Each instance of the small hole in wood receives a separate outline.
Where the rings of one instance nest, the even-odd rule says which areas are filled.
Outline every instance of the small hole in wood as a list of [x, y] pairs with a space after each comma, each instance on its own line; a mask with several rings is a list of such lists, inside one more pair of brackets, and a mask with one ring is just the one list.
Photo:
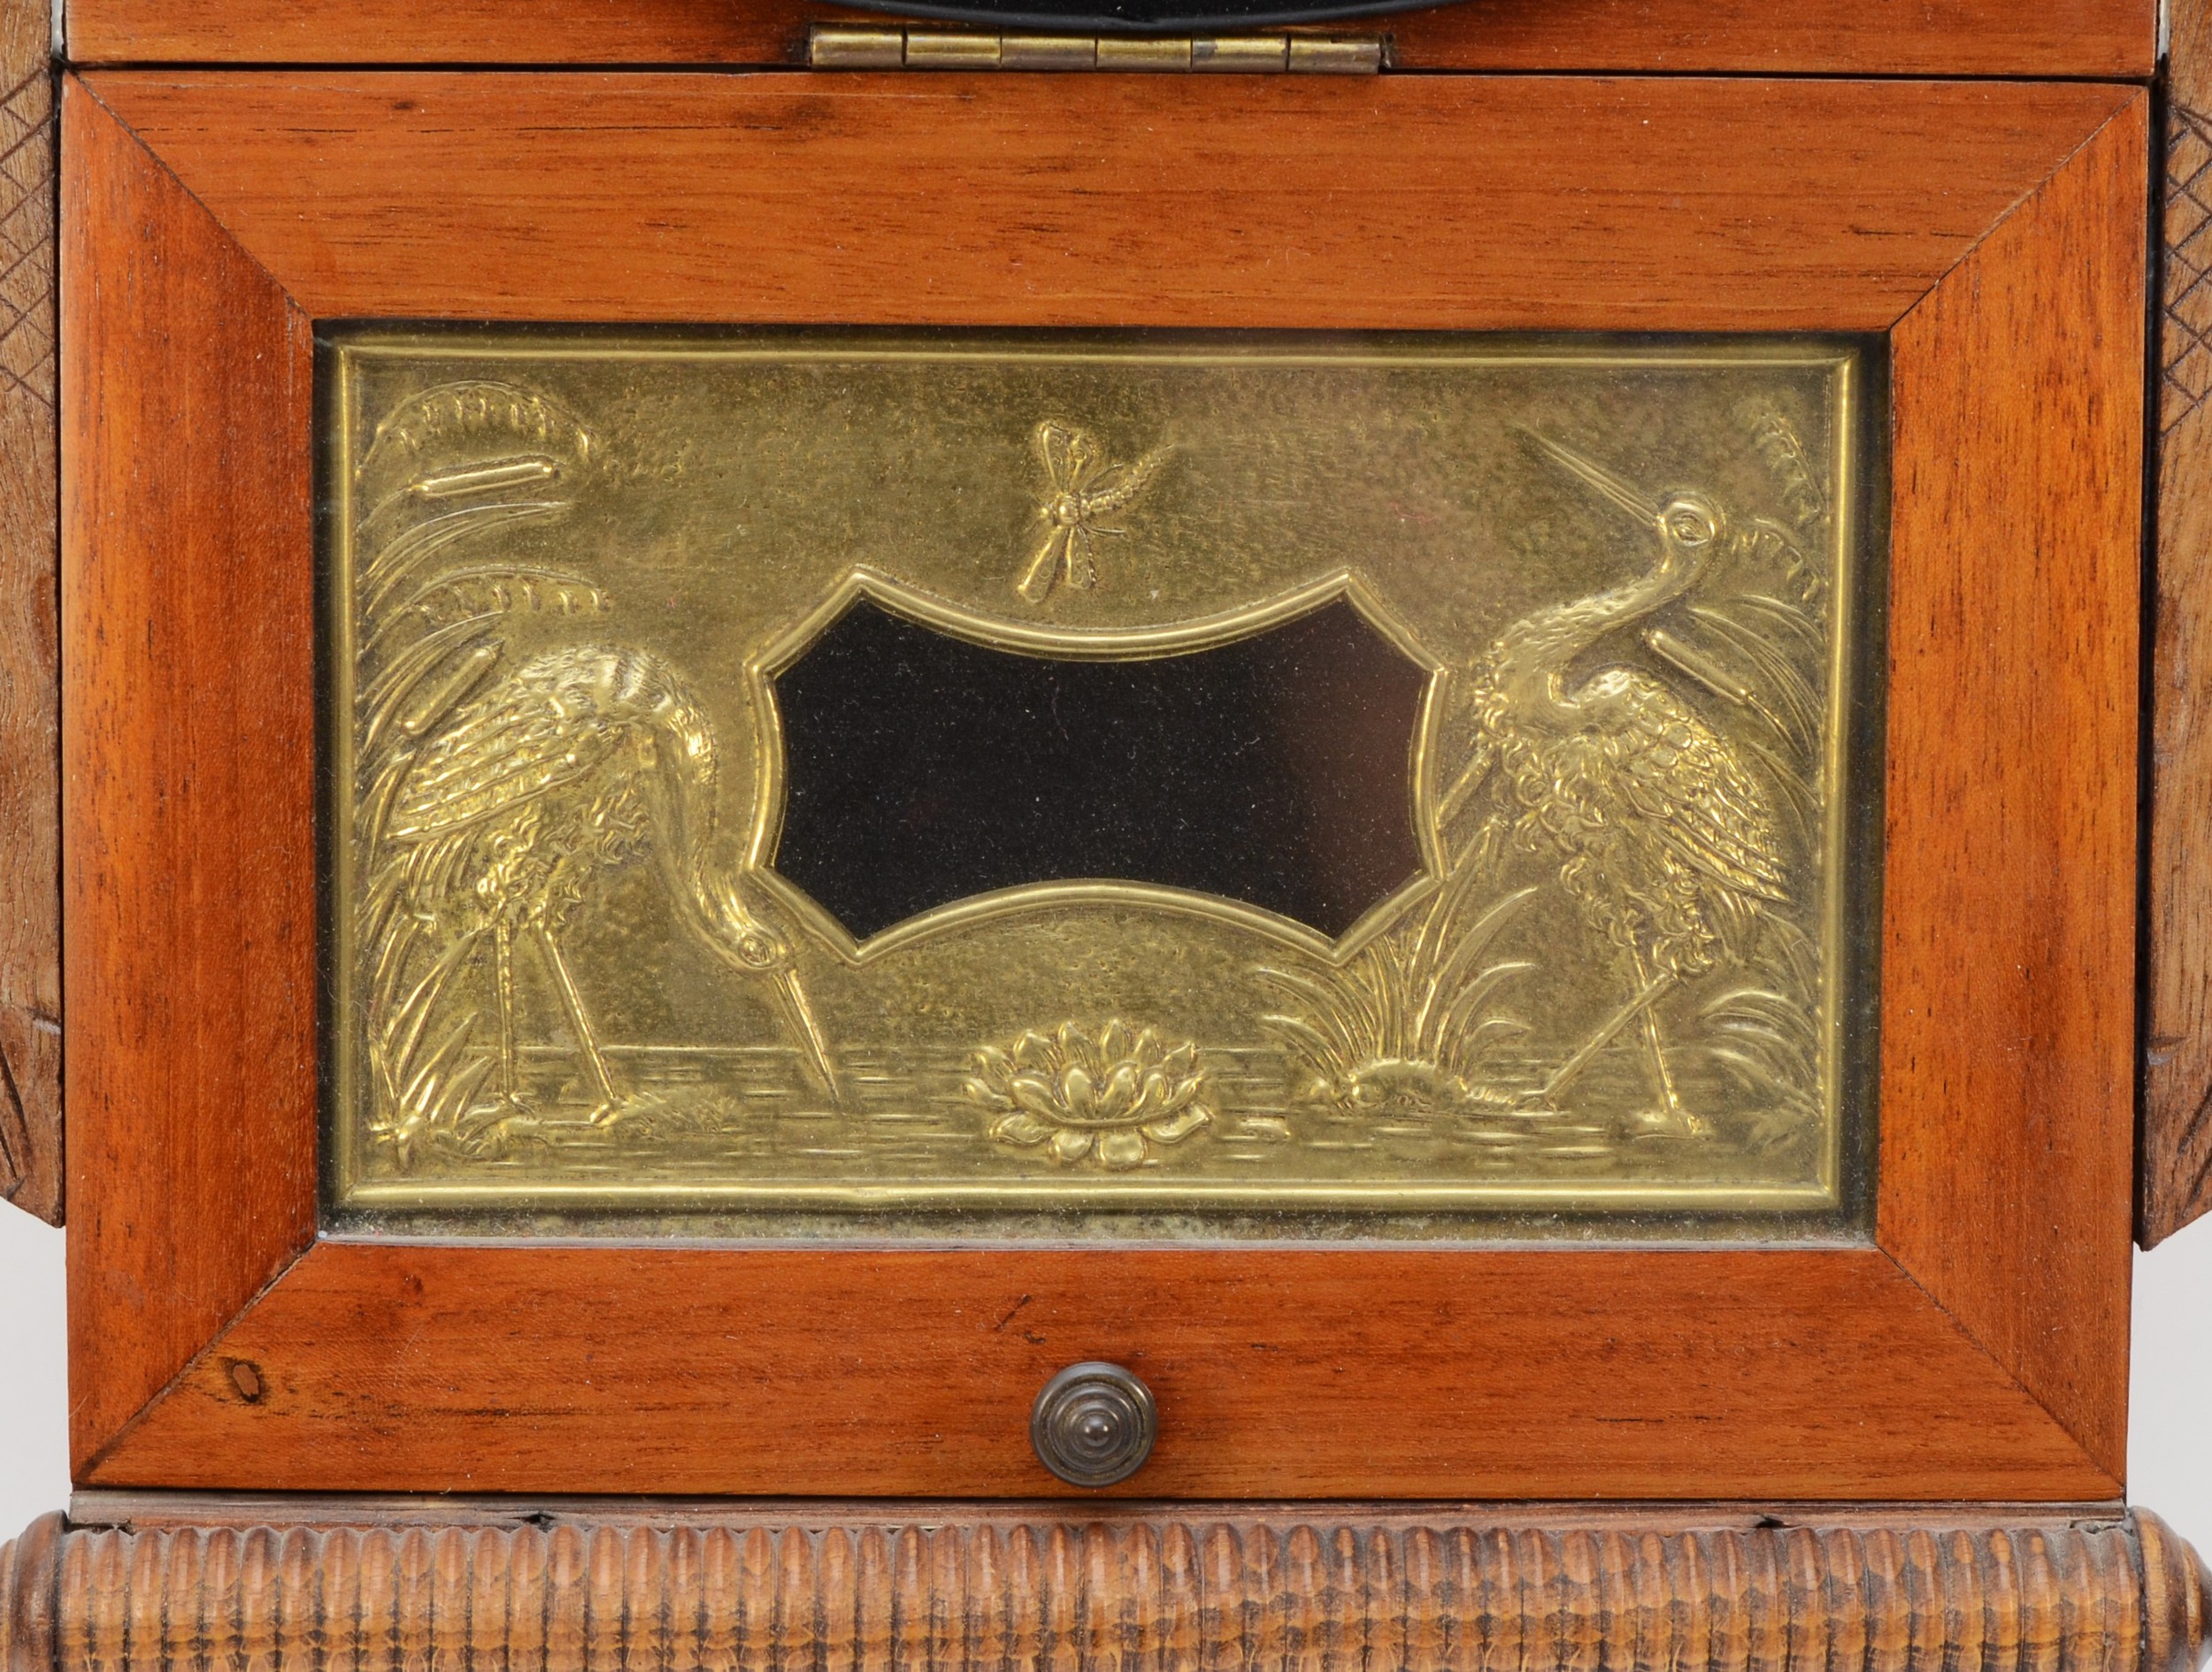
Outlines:
[[265, 1397], [265, 1386], [259, 1367], [250, 1361], [233, 1361], [229, 1368], [229, 1379], [242, 1398], [250, 1404], [258, 1403]]

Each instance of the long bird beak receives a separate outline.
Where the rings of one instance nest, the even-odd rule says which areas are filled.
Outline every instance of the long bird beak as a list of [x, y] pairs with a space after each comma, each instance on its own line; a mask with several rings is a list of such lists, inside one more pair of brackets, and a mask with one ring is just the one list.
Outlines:
[[1521, 433], [1553, 459], [1644, 524], [1655, 524], [1662, 508], [1611, 472], [1546, 436], [1526, 429]]
[[842, 1107], [843, 1096], [825, 1039], [795, 972], [787, 967], [774, 972], [772, 983], [788, 1026], [803, 1045], [812, 1070], [834, 1107]]

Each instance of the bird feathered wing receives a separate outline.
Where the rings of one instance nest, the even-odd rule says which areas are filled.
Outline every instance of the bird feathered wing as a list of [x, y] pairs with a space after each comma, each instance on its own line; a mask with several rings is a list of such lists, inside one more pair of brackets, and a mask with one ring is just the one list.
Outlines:
[[1633, 823], [1688, 868], [1744, 894], [1777, 903], [1788, 898], [1776, 824], [1766, 795], [1731, 748], [1695, 712], [1663, 685], [1631, 675], [1608, 694], [1617, 723], [1606, 728], [1612, 748], [1611, 791], [1639, 816]]
[[389, 840], [406, 844], [423, 841], [485, 821], [598, 771], [634, 725], [646, 717], [639, 687], [649, 683], [649, 662], [636, 653], [577, 648], [537, 658], [465, 709], [416, 756], [385, 828]]

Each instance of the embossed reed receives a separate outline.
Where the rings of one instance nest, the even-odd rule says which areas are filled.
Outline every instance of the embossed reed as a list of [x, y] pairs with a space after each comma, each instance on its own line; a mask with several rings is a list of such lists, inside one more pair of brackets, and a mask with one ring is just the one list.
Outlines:
[[2204, 1659], [2206, 1574], [2193, 1552], [2149, 1515], [2027, 1527], [1939, 1524], [1678, 1530], [1624, 1518], [1569, 1529], [1350, 1516], [1338, 1524], [1274, 1515], [1059, 1523], [949, 1508], [938, 1522], [657, 1524], [559, 1518], [544, 1524], [193, 1527], [165, 1530], [69, 1530], [50, 1516], [0, 1552], [0, 1664], [9, 1668], [1241, 1668], [1601, 1672], [1689, 1668], [1851, 1672], [2185, 1672]]

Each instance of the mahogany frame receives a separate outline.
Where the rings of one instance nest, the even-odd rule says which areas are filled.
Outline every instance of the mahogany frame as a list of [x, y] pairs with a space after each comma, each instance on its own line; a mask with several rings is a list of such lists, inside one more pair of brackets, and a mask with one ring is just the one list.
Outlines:
[[[1458, 0], [1455, 4], [1347, 20], [1340, 28], [1386, 35], [1394, 63], [1402, 68], [1535, 72], [2150, 78], [2159, 65], [2157, 0]], [[173, 63], [482, 65], [750, 65], [803, 63], [811, 21], [852, 23], [855, 13], [827, 0], [536, 0], [526, 7], [500, 0], [70, 0], [65, 17], [67, 55], [78, 65]]]
[[[1156, 1456], [1124, 1492], [1158, 1496], [2106, 1499], [2122, 1489], [2129, 1268], [2147, 94], [2118, 85], [1410, 77], [1348, 81], [112, 72], [64, 87], [64, 714], [73, 1451], [81, 1484], [319, 1491], [1060, 1495], [1025, 1438], [1035, 1388], [1072, 1359], [1113, 1357], [1141, 1369], [1164, 1412]], [[448, 1245], [317, 1239], [312, 321], [342, 317], [1888, 332], [1894, 427], [1878, 1181], [1874, 1242], [1829, 1246], [1004, 1249]]]

